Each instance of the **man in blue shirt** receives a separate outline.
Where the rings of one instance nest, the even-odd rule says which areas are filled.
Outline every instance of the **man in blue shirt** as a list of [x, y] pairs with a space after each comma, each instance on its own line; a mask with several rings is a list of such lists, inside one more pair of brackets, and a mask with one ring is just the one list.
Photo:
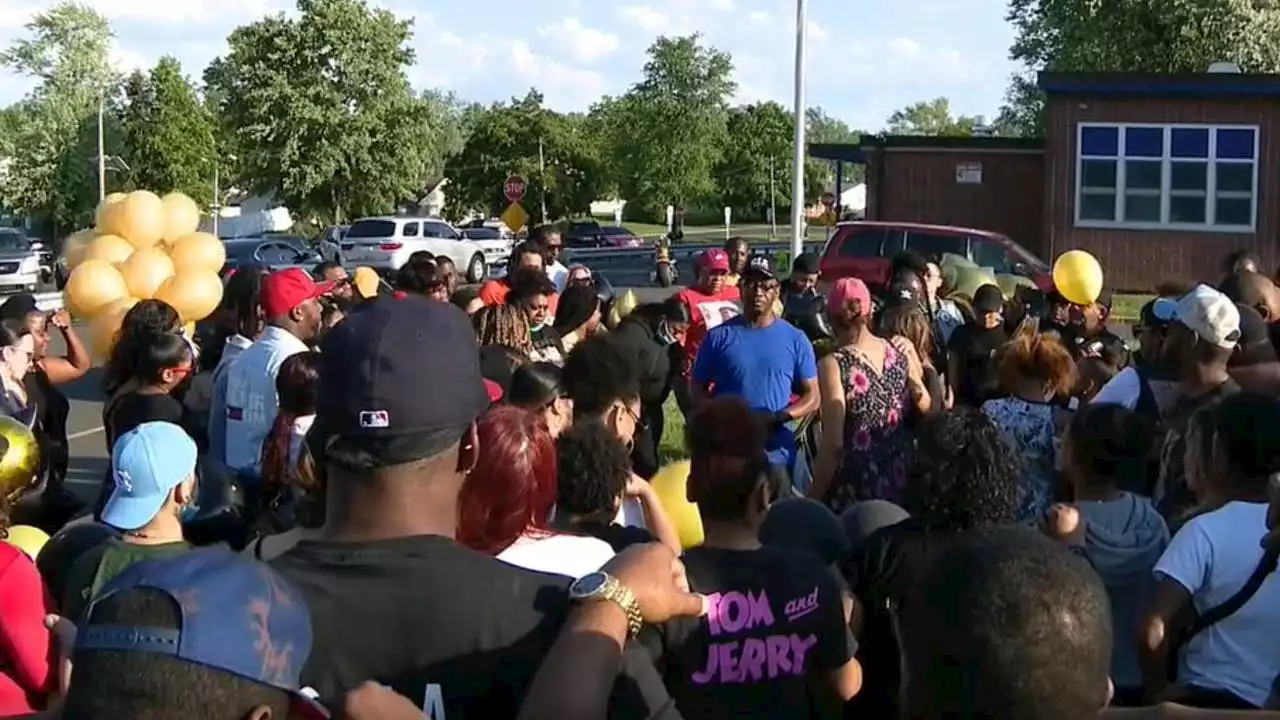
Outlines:
[[709, 398], [727, 395], [741, 396], [755, 410], [770, 429], [771, 435], [767, 448], [771, 462], [791, 472], [796, 448], [792, 422], [816, 412], [820, 403], [815, 356], [811, 343], [801, 331], [776, 315], [781, 283], [769, 266], [767, 258], [755, 256], [741, 276], [740, 285], [744, 307], [742, 315], [724, 323], [709, 332], [697, 356], [692, 374], [692, 387], [695, 406]]

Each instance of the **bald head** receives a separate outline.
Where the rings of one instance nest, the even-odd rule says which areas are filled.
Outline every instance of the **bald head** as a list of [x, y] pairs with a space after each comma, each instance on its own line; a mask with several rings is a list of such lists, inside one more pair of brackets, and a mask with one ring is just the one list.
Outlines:
[[1236, 303], [1254, 308], [1270, 323], [1280, 322], [1280, 292], [1273, 281], [1266, 276], [1256, 272], [1241, 271], [1230, 274], [1223, 282], [1220, 290]]

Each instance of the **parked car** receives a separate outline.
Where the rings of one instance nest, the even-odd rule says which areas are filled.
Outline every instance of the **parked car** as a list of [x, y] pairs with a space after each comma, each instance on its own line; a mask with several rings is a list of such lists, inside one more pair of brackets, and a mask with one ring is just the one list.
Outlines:
[[342, 263], [341, 246], [341, 241], [350, 225], [341, 225], [339, 226], [329, 226], [315, 241], [317, 249], [326, 261]]
[[41, 252], [44, 246], [39, 242], [32, 242], [22, 230], [10, 228], [0, 228], [0, 292], [22, 292], [35, 293], [41, 278]]
[[602, 226], [597, 223], [572, 223], [564, 235], [564, 242], [567, 247], [580, 248], [627, 248], [642, 247], [646, 244], [643, 239], [625, 227]]
[[848, 276], [860, 278], [874, 291], [882, 290], [888, 283], [892, 257], [904, 250], [913, 250], [936, 262], [944, 253], [952, 253], [969, 259], [981, 266], [990, 267], [997, 274], [1015, 274], [1031, 278], [1042, 290], [1052, 289], [1052, 278], [1049, 265], [1005, 235], [993, 232], [952, 226], [872, 221], [841, 222], [823, 250], [820, 269], [826, 281]]
[[499, 220], [485, 220], [477, 219], [458, 229], [461, 235], [481, 246], [485, 255], [485, 259], [490, 273], [497, 267], [507, 263], [516, 242], [514, 234]]
[[249, 265], [263, 265], [275, 271], [293, 268], [299, 268], [309, 272], [324, 259], [319, 252], [293, 239], [269, 236], [229, 239], [224, 241], [227, 258], [223, 271], [225, 272]]
[[341, 244], [342, 256], [345, 262], [369, 266], [383, 273], [389, 273], [398, 270], [414, 252], [422, 250], [449, 257], [468, 282], [475, 283], [485, 280], [490, 258], [501, 255], [501, 248], [492, 244], [487, 251], [484, 244], [466, 238], [447, 222], [438, 218], [402, 217], [378, 217], [358, 220], [348, 229]]

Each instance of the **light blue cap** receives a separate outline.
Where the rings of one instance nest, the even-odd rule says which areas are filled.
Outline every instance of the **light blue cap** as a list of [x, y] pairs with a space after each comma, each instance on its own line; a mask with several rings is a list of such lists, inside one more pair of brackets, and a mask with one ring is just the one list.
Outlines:
[[135, 530], [146, 525], [154, 519], [164, 505], [171, 491], [194, 474], [197, 462], [197, 446], [181, 427], [170, 422], [155, 421], [142, 424], [117, 438], [112, 454], [112, 474], [115, 486], [102, 512], [102, 521], [121, 530]]

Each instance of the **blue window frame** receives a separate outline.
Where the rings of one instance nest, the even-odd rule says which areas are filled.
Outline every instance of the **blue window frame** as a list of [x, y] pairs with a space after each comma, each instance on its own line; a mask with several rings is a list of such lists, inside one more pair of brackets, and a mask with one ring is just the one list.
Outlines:
[[1078, 124], [1076, 182], [1076, 226], [1110, 228], [1205, 230], [1228, 232], [1250, 232], [1256, 228], [1259, 142], [1259, 129], [1255, 126], [1165, 125], [1109, 123], [1082, 123]]

